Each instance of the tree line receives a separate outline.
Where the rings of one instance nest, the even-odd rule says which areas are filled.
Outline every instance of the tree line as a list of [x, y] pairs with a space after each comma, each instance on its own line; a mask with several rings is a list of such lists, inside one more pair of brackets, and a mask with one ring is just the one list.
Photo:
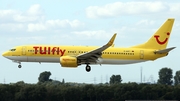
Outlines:
[[61, 84], [46, 83], [36, 84], [26, 84], [22, 82], [17, 82], [19, 83], [11, 84], [1, 84], [0, 87], [0, 101], [114, 101], [135, 100], [164, 100], [180, 100], [180, 85], [172, 86], [168, 85], [156, 84], [147, 84], [127, 83], [109, 85], [105, 84], [97, 85], [87, 84], [83, 85], [79, 85]]
[[[171, 68], [168, 68], [166, 67], [159, 70], [159, 79], [157, 81], [158, 84], [172, 85], [176, 85], [180, 84], [180, 70], [178, 71], [176, 71], [176, 73], [174, 77], [174, 83], [173, 80], [173, 72]], [[48, 81], [52, 81], [54, 80], [50, 79], [49, 78], [51, 74], [50, 72], [44, 71], [46, 72], [42, 72], [39, 77], [38, 79], [40, 83], [41, 81], [42, 83]], [[116, 84], [121, 83], [122, 80], [121, 75], [112, 75], [110, 78], [109, 84]], [[61, 82], [64, 82], [64, 78], [63, 81]]]
[[110, 81], [109, 83], [101, 84], [88, 84], [70, 83], [66, 83], [64, 79], [62, 81], [58, 81], [50, 79], [50, 77], [51, 73], [47, 71], [40, 73], [37, 84], [29, 84], [25, 83], [22, 81], [16, 82], [18, 83], [4, 84], [0, 84], [0, 101], [114, 101], [135, 100], [180, 100], [180, 94], [179, 71], [177, 71], [175, 76], [174, 77], [174, 84], [176, 85], [172, 85], [173, 83], [172, 78], [173, 78], [172, 74], [172, 70], [169, 68], [162, 68], [159, 72], [159, 78], [157, 84], [145, 84], [141, 83], [141, 84], [131, 82], [127, 83], [121, 83], [122, 79], [120, 75], [113, 75], [110, 77]]

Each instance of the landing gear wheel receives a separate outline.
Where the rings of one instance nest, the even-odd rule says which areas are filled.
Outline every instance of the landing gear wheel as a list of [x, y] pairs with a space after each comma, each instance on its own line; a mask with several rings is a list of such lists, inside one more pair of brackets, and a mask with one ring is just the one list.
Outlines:
[[88, 64], [86, 67], [86, 71], [89, 72], [91, 71], [91, 68]]
[[18, 68], [21, 68], [23, 66], [19, 65], [18, 64]]

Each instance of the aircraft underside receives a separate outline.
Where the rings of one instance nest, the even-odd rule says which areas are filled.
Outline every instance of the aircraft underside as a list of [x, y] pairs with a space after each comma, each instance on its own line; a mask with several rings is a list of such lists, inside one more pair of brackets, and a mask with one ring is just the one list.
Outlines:
[[[12, 62], [16, 62], [19, 63], [18, 67], [21, 68], [22, 66], [21, 67], [21, 62], [32, 62], [47, 63], [60, 63], [60, 58], [56, 57], [34, 57], [30, 56], [32, 57], [22, 56], [8, 56], [10, 57], [6, 57], [12, 60], [14, 61]], [[91, 69], [90, 65], [101, 64], [108, 64], [117, 65], [130, 64], [142, 62], [148, 61], [146, 60], [141, 59], [137, 60], [131, 60], [115, 59], [108, 59], [100, 58], [95, 62], [84, 62], [78, 63], [79, 65], [84, 64], [86, 64], [86, 71], [88, 71], [88, 73]]]

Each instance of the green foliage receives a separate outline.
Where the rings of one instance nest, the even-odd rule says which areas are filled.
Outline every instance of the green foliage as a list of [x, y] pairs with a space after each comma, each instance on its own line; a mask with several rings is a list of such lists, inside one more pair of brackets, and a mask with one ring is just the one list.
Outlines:
[[44, 87], [37, 85], [25, 85], [27, 86], [23, 86], [20, 90], [20, 91], [15, 94], [16, 96], [15, 95], [15, 100], [20, 101], [44, 101], [45, 100], [44, 97], [46, 95], [46, 91], [45, 87]]
[[174, 84], [176, 85], [180, 84], [180, 71], [176, 71], [176, 73], [174, 77]]
[[159, 71], [159, 75], [158, 84], [172, 85], [173, 81], [172, 80], [173, 75], [172, 74], [172, 69], [168, 68], [163, 68]]
[[[95, 84], [97, 85], [89, 84], [64, 83], [66, 82], [63, 78], [62, 82], [53, 80], [50, 80], [49, 77], [52, 73], [44, 71], [46, 72], [41, 73], [39, 79], [40, 79], [40, 83], [34, 84], [29, 84], [25, 83], [22, 81], [16, 82], [18, 83], [6, 84], [0, 84], [0, 101], [115, 101], [136, 100], [180, 100], [180, 85], [174, 85], [176, 86], [168, 85], [167, 81], [166, 83], [160, 83], [165, 85], [153, 84], [148, 84], [126, 83], [121, 83], [121, 76], [119, 75], [112, 75], [110, 81], [111, 85], [107, 84]], [[173, 70], [165, 69], [163, 68], [160, 74], [165, 76], [171, 74]], [[40, 78], [45, 78], [41, 80], [44, 82], [41, 82]], [[166, 75], [162, 74], [166, 72]], [[47, 81], [52, 81], [50, 82], [45, 82]], [[165, 79], [160, 78], [163, 80]]]
[[73, 85], [57, 84], [50, 83], [46, 84], [46, 82], [41, 84], [28, 84], [24, 83], [24, 84], [18, 82], [14, 84], [0, 84], [0, 101], [73, 101], [115, 101], [136, 100], [170, 100], [168, 99], [175, 100], [180, 100], [180, 95], [179, 97], [180, 91], [180, 85], [174, 86], [167, 85], [151, 84], [146, 84], [128, 83], [124, 83], [112, 85], [104, 85], [106, 84], [96, 85], [88, 84], [84, 85], [84, 84], [76, 86]]
[[40, 73], [39, 78], [38, 77], [39, 82], [44, 83], [42, 82], [53, 81], [50, 79], [49, 78], [51, 74], [51, 72], [49, 72], [45, 71], [45, 72]]
[[121, 83], [122, 79], [121, 80], [121, 75], [112, 75], [110, 78], [110, 84], [117, 84]]

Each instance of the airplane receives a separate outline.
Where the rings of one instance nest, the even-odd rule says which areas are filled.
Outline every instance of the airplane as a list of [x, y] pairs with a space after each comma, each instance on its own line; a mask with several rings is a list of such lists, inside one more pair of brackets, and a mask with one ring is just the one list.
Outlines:
[[76, 68], [81, 65], [86, 64], [85, 68], [87, 72], [91, 72], [91, 68], [90, 65], [97, 64], [111, 64], [115, 65], [128, 64], [143, 62], [148, 61], [153, 61], [159, 58], [167, 56], [170, 51], [177, 47], [166, 48], [171, 34], [172, 26], [173, 28], [174, 19], [170, 18], [157, 30], [147, 42], [137, 45], [126, 48], [116, 47], [114, 47], [114, 41], [117, 34], [115, 33], [109, 41], [108, 43], [100, 47], [94, 46], [72, 46], [50, 45], [27, 45], [17, 46], [3, 53], [2, 56], [15, 62], [19, 64], [18, 67], [21, 68], [21, 62], [37, 62], [41, 63], [45, 62], [52, 63], [59, 63], [63, 67], [72, 68]]

